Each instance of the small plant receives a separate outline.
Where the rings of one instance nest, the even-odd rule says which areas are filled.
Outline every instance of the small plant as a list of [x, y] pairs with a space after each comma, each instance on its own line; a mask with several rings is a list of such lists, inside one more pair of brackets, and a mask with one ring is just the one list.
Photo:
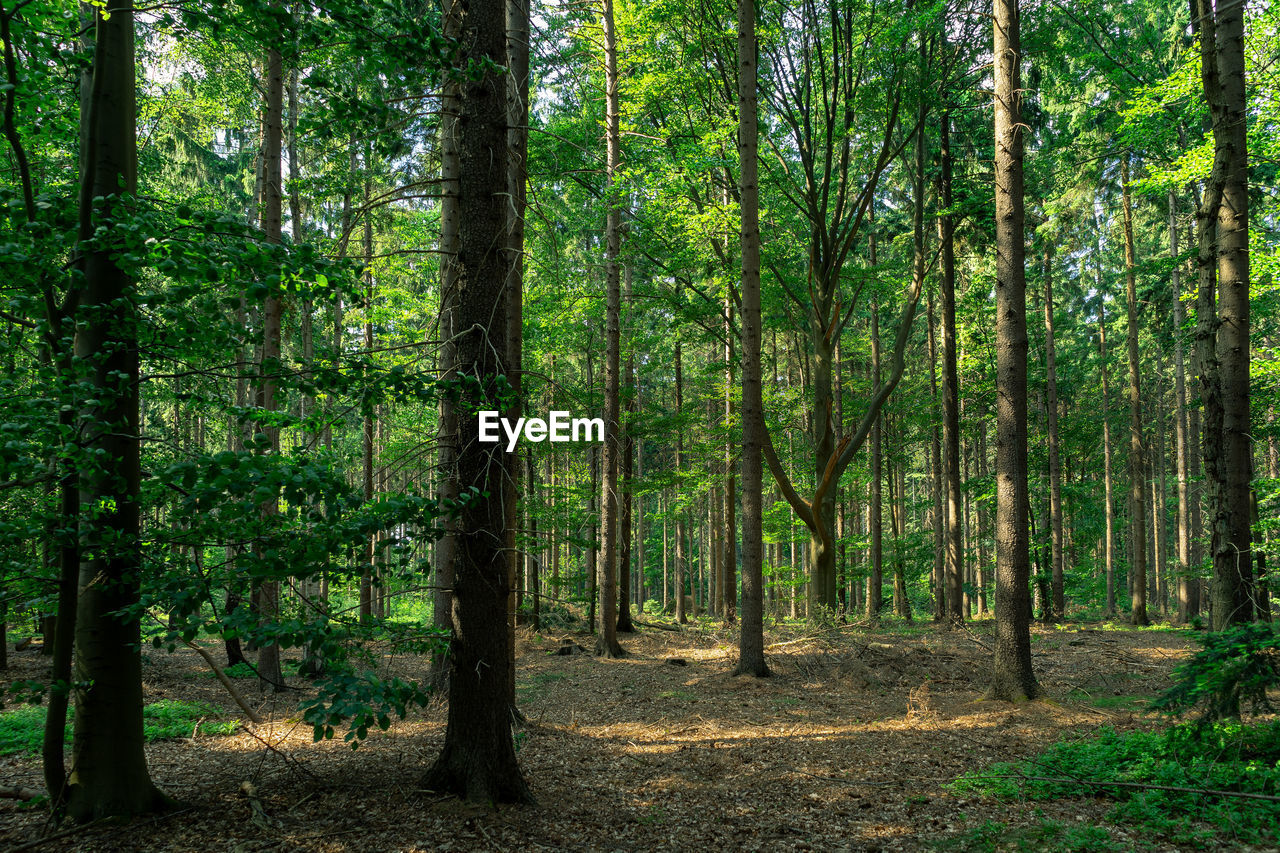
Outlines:
[[1151, 703], [1154, 709], [1177, 714], [1204, 705], [1202, 720], [1206, 722], [1239, 717], [1242, 703], [1249, 702], [1255, 712], [1272, 710], [1265, 695], [1269, 688], [1280, 686], [1280, 635], [1272, 625], [1265, 623], [1248, 623], [1196, 637], [1203, 649], [1175, 670], [1175, 685]]
[[[1248, 842], [1280, 837], [1280, 812], [1268, 798], [1280, 790], [1280, 720], [1254, 725], [1225, 721], [1212, 724], [1195, 723], [1176, 726], [1162, 732], [1136, 732], [1120, 734], [1106, 727], [1095, 738], [1080, 742], [1059, 742], [1038, 757], [1020, 762], [994, 764], [989, 769], [965, 775], [948, 787], [957, 792], [973, 792], [1008, 800], [1050, 800], [1084, 796], [1105, 797], [1117, 802], [1110, 818], [1163, 835], [1177, 843], [1199, 844], [1214, 834], [1212, 826]], [[1241, 793], [1263, 796], [1254, 798], [1235, 796]]]
[[[147, 741], [191, 737], [198, 726], [200, 735], [232, 734], [240, 724], [235, 721], [223, 721], [206, 719], [222, 714], [220, 710], [210, 705], [172, 700], [161, 700], [143, 707], [144, 735]], [[40, 754], [47, 712], [44, 706], [24, 705], [0, 713], [0, 755], [19, 753]], [[68, 720], [64, 741], [69, 744], [72, 740], [71, 719]]]

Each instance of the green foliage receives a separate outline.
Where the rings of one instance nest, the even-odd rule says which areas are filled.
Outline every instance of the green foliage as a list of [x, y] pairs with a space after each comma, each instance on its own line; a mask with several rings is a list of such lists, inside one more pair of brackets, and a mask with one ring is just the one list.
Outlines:
[[313, 736], [316, 741], [334, 738], [337, 726], [345, 722], [349, 725], [344, 738], [355, 750], [373, 726], [386, 731], [390, 726], [392, 712], [403, 720], [412, 705], [425, 707], [431, 698], [431, 690], [415, 682], [406, 682], [400, 678], [384, 679], [371, 672], [357, 673], [342, 671], [332, 674], [317, 684], [317, 696], [300, 703], [304, 721], [313, 725]]
[[1209, 721], [1239, 716], [1242, 702], [1248, 701], [1255, 711], [1272, 710], [1265, 694], [1268, 688], [1280, 686], [1280, 633], [1269, 623], [1248, 623], [1197, 637], [1202, 649], [1175, 670], [1175, 684], [1151, 704], [1153, 708], [1173, 713], [1186, 711], [1203, 705], [1203, 719]]
[[1029, 827], [1014, 828], [1003, 822], [988, 820], [956, 837], [939, 842], [936, 846], [939, 850], [962, 851], [969, 853], [994, 853], [999, 850], [1024, 851], [1031, 853], [1108, 853], [1117, 849], [1106, 828], [1085, 824], [1065, 824], [1058, 821], [1044, 819]]
[[[143, 712], [145, 737], [147, 741], [175, 738], [191, 737], [197, 729], [201, 735], [232, 734], [240, 724], [236, 721], [208, 720], [223, 714], [222, 710], [207, 704], [164, 699], [145, 706]], [[44, 734], [46, 710], [43, 706], [24, 705], [0, 712], [0, 756], [18, 753], [39, 754]], [[67, 744], [72, 743], [72, 729], [69, 722], [64, 736]]]
[[[1241, 792], [1273, 796], [1280, 792], [1280, 720], [1252, 725], [1226, 721], [1210, 725], [1183, 724], [1161, 732], [1118, 733], [1106, 727], [1094, 739], [1081, 742], [1059, 742], [1038, 757], [1020, 762], [998, 763], [983, 771], [967, 774], [948, 786], [954, 792], [976, 793], [1008, 800], [1044, 800], [1088, 796], [1106, 797], [1117, 802], [1111, 819], [1148, 828], [1178, 843], [1201, 842], [1213, 834], [1205, 825], [1226, 830], [1244, 842], [1274, 839], [1280, 831], [1280, 811], [1272, 801], [1216, 795], [1212, 792]], [[1097, 784], [1120, 782], [1133, 787]]]

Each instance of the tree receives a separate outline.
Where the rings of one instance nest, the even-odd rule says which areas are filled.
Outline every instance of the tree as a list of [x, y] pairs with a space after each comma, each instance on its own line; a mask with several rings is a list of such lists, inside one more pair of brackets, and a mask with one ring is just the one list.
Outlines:
[[603, 0], [603, 21], [606, 88], [606, 136], [607, 154], [606, 177], [606, 237], [605, 241], [606, 295], [605, 437], [603, 458], [602, 515], [603, 542], [599, 584], [600, 633], [596, 649], [597, 654], [611, 658], [623, 656], [623, 650], [617, 639], [617, 613], [619, 476], [622, 446], [620, 426], [620, 336], [621, 290], [618, 257], [621, 238], [621, 213], [618, 180], [620, 165], [620, 145], [616, 26], [613, 0]]
[[[755, 0], [738, 0], [738, 60], [737, 64], [740, 225], [742, 324], [742, 471], [743, 495], [742, 540], [742, 605], [738, 665], [733, 672], [761, 677], [770, 674], [764, 655], [763, 628], [763, 490], [762, 435], [764, 428], [761, 367], [762, 323], [761, 315], [758, 156], [758, 121], [756, 19]], [[728, 507], [732, 513], [732, 495]]]
[[1032, 667], [1029, 627], [1031, 608], [1028, 586], [1030, 571], [1028, 524], [1029, 508], [1027, 474], [1027, 329], [1025, 283], [1023, 148], [1020, 100], [1022, 96], [1020, 68], [1022, 57], [1018, 0], [994, 0], [995, 136], [997, 400], [996, 494], [996, 610], [997, 624], [994, 668], [989, 698], [1015, 702], [1035, 698], [1039, 690]]
[[464, 415], [459, 417], [458, 484], [463, 503], [459, 515], [454, 566], [448, 724], [443, 749], [423, 781], [426, 788], [460, 795], [473, 802], [529, 802], [533, 799], [518, 766], [512, 737], [508, 640], [508, 612], [511, 575], [506, 545], [508, 470], [515, 458], [498, 445], [479, 443], [479, 418], [471, 413], [498, 404], [509, 385], [503, 378], [513, 370], [508, 344], [510, 256], [503, 249], [509, 220], [506, 13], [506, 0], [474, 0], [460, 11], [460, 32], [471, 34], [452, 73], [460, 75], [458, 206], [462, 225], [453, 265], [457, 276], [456, 329], [456, 367]]
[[959, 393], [957, 350], [954, 238], [954, 223], [950, 210], [953, 204], [952, 191], [952, 155], [950, 145], [950, 115], [944, 112], [940, 124], [940, 156], [941, 160], [940, 201], [943, 211], [938, 224], [941, 255], [941, 280], [943, 371], [942, 395], [943, 401], [942, 470], [943, 475], [944, 571], [947, 619], [952, 623], [960, 623], [964, 619], [961, 505]]
[[[1213, 559], [1212, 620], [1215, 630], [1255, 618], [1252, 576], [1252, 540], [1249, 511], [1251, 468], [1249, 298], [1248, 167], [1244, 47], [1244, 3], [1226, 3], [1216, 7], [1210, 0], [1192, 0], [1192, 19], [1199, 32], [1203, 94], [1210, 111], [1213, 139], [1213, 169], [1197, 214], [1199, 241], [1198, 355], [1205, 409], [1204, 465], [1209, 487]], [[1216, 318], [1214, 291], [1216, 274]]]
[[[129, 817], [162, 809], [170, 802], [151, 782], [143, 750], [142, 687], [138, 606], [142, 559], [140, 536], [141, 482], [139, 404], [139, 353], [136, 284], [117, 259], [128, 244], [130, 208], [137, 185], [136, 114], [133, 10], [128, 7], [94, 15], [94, 53], [91, 88], [81, 118], [87, 142], [80, 188], [80, 232], [83, 281], [76, 355], [88, 366], [93, 395], [81, 409], [82, 441], [90, 463], [80, 469], [80, 514], [81, 520], [80, 591], [76, 623], [75, 681], [88, 685], [76, 691], [72, 765], [66, 791], [66, 813], [82, 823], [106, 817]], [[106, 228], [106, 240], [97, 234], [98, 227]]]
[[1127, 342], [1129, 375], [1130, 431], [1130, 570], [1131, 622], [1136, 625], [1149, 625], [1146, 610], [1147, 591], [1146, 504], [1146, 472], [1144, 459], [1143, 421], [1141, 397], [1135, 259], [1132, 225], [1132, 205], [1130, 196], [1128, 154], [1121, 158], [1121, 172], [1127, 304]]

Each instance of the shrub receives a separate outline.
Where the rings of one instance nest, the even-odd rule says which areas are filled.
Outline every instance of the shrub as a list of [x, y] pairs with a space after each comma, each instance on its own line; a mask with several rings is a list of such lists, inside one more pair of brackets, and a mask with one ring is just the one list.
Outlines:
[[1272, 710], [1265, 695], [1268, 688], [1280, 686], [1280, 635], [1272, 625], [1265, 623], [1247, 623], [1197, 637], [1202, 649], [1175, 670], [1175, 684], [1151, 704], [1153, 708], [1173, 713], [1189, 710], [1204, 705], [1203, 720], [1209, 722], [1226, 718], [1239, 718], [1242, 702], [1248, 701], [1255, 712]]

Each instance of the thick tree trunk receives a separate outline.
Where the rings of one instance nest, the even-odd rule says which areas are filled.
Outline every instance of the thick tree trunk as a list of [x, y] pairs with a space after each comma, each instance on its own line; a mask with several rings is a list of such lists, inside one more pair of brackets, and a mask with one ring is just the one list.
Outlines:
[[1023, 156], [1020, 71], [1021, 51], [1018, 0], [994, 0], [995, 121], [995, 177], [997, 266], [996, 285], [997, 377], [996, 522], [996, 631], [994, 673], [989, 698], [1012, 701], [1034, 698], [1039, 690], [1032, 668], [1029, 631], [1030, 616], [1027, 457], [1027, 325], [1025, 290]]
[[[1248, 172], [1244, 45], [1244, 4], [1224, 3], [1215, 8], [1209, 0], [1193, 0], [1193, 18], [1200, 26], [1202, 86], [1211, 113], [1214, 144], [1214, 166], [1197, 219], [1200, 233], [1200, 278], [1201, 368], [1205, 405], [1204, 461], [1210, 496], [1214, 581], [1212, 593], [1212, 622], [1214, 630], [1256, 618], [1256, 606], [1252, 573], [1250, 514], [1251, 446], [1249, 365], [1250, 361], [1249, 323]], [[1212, 316], [1212, 267], [1216, 254], [1217, 316]], [[1206, 339], [1216, 333], [1216, 343], [1208, 347]]]
[[[505, 0], [472, 0], [461, 12], [461, 30], [470, 34], [455, 74], [467, 67], [494, 69], [461, 78], [458, 194], [460, 219], [468, 224], [461, 237], [454, 263], [458, 282], [456, 355], [459, 374], [477, 377], [477, 385], [464, 389], [459, 405], [468, 412], [495, 406], [500, 389], [499, 378], [513, 371], [508, 343], [511, 259], [505, 250], [504, 234], [509, 224], [507, 71]], [[458, 794], [476, 803], [527, 802], [532, 800], [517, 763], [511, 729], [509, 634], [510, 560], [506, 550], [507, 511], [502, 500], [469, 501], [460, 512], [455, 563], [448, 720], [443, 750], [422, 782], [427, 789]], [[494, 445], [479, 443], [478, 417], [460, 416], [457, 466], [460, 490], [507, 496], [510, 456]]]
[[[125, 238], [108, 225], [107, 243], [83, 255], [80, 302], [85, 320], [77, 329], [75, 352], [94, 389], [94, 400], [82, 413], [81, 442], [86, 458], [110, 460], [110, 465], [85, 465], [80, 470], [81, 557], [79, 596], [75, 627], [74, 680], [83, 685], [76, 693], [72, 767], [66, 791], [67, 814], [78, 823], [106, 817], [127, 817], [160, 809], [168, 802], [150, 780], [143, 749], [140, 626], [134, 610], [138, 602], [142, 560], [140, 536], [140, 484], [139, 359], [135, 283], [116, 265], [114, 242]], [[95, 17], [96, 34], [89, 110], [80, 120], [87, 125], [85, 158], [80, 190], [82, 242], [93, 238], [96, 224], [126, 215], [119, 193], [136, 193], [136, 164], [134, 22], [131, 7]]]

